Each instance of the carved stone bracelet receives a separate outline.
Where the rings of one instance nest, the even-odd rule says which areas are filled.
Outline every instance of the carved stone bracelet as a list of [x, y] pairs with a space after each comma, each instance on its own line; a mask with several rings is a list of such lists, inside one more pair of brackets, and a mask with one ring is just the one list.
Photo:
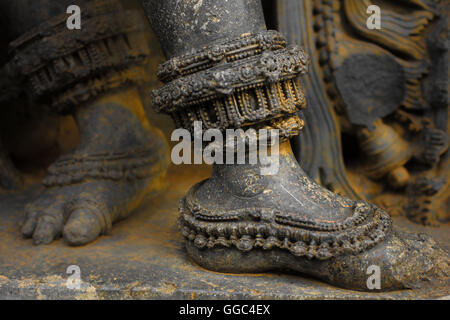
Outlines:
[[129, 150], [122, 152], [91, 154], [93, 155], [81, 155], [79, 156], [73, 155], [62, 157], [49, 167], [48, 174], [42, 183], [47, 187], [69, 185], [82, 182], [86, 179], [98, 179], [118, 181], [119, 180], [125, 180], [130, 181], [148, 178], [160, 172], [163, 165], [160, 160], [160, 156], [154, 149]]
[[66, 26], [67, 15], [56, 16], [12, 42], [10, 47], [13, 58], [4, 69], [8, 71], [8, 78], [22, 79], [21, 86], [25, 82], [30, 87], [33, 98], [38, 101], [50, 106], [54, 111], [65, 113], [70, 111], [74, 107], [108, 91], [131, 84], [147, 81], [148, 74], [142, 67], [146, 62], [149, 52], [145, 34], [146, 22], [138, 12], [130, 10], [124, 11], [118, 0], [98, 0], [89, 2], [83, 10], [83, 26], [81, 30], [69, 30]]
[[248, 57], [260, 54], [262, 51], [282, 49], [286, 47], [286, 40], [283, 35], [276, 31], [272, 30], [265, 30], [254, 34], [247, 34], [238, 39], [231, 41], [226, 41], [209, 46], [205, 46], [202, 50], [197, 50], [191, 53], [171, 59], [160, 65], [158, 71], [158, 78], [162, 81], [166, 83], [180, 76], [184, 76], [210, 68], [224, 61], [229, 62], [244, 59]]
[[193, 121], [202, 121], [205, 128], [237, 128], [266, 121], [288, 115], [294, 116], [296, 112], [305, 107], [305, 98], [297, 77], [307, 72], [309, 59], [303, 50], [295, 45], [287, 47], [284, 39], [277, 31], [265, 31], [255, 34], [245, 34], [240, 38], [222, 43], [217, 43], [196, 52], [174, 58], [162, 65], [159, 72], [159, 78], [166, 84], [161, 88], [153, 91], [153, 102], [156, 111], [171, 115], [177, 126], [193, 131]]

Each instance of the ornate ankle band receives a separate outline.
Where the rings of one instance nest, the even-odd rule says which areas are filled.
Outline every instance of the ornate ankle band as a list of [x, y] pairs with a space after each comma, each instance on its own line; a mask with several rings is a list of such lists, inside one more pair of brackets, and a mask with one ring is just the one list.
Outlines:
[[169, 82], [177, 78], [208, 69], [225, 61], [229, 63], [238, 60], [242, 60], [246, 58], [260, 54], [264, 51], [271, 50], [278, 50], [286, 47], [286, 40], [283, 35], [276, 31], [272, 30], [265, 30], [255, 34], [247, 34], [238, 39], [215, 44], [185, 55], [171, 59], [160, 65], [158, 72], [158, 78], [165, 83]]
[[304, 51], [296, 46], [286, 47], [286, 42], [281, 35], [273, 31], [266, 31], [255, 35], [247, 34], [236, 40], [210, 46], [191, 54], [172, 59], [161, 66], [159, 74], [161, 80], [167, 83], [161, 88], [153, 91], [154, 108], [159, 112], [170, 114], [174, 120], [177, 127], [193, 130], [193, 121], [202, 121], [205, 127], [222, 129], [242, 127], [270, 120], [285, 115], [291, 115], [305, 107], [305, 98], [297, 77], [307, 72], [309, 60]]
[[147, 149], [123, 152], [104, 153], [89, 155], [74, 155], [62, 158], [50, 166], [48, 170], [48, 175], [44, 180], [44, 185], [48, 187], [54, 186], [69, 185], [82, 182], [86, 179], [124, 180], [135, 180], [148, 178], [159, 172], [161, 164], [159, 155], [152, 149]]
[[[9, 44], [14, 57], [5, 70], [9, 71], [11, 78], [19, 78], [28, 83], [34, 99], [48, 105], [55, 111], [65, 113], [70, 111], [74, 107], [100, 95], [107, 91], [115, 89], [121, 86], [145, 82], [148, 76], [143, 69], [149, 54], [145, 32], [145, 22], [138, 12], [132, 11], [125, 11], [117, 0], [97, 0], [89, 3], [83, 10], [83, 26], [81, 30], [69, 30], [66, 26], [66, 15], [56, 17]], [[114, 20], [114, 24], [109, 23]]]

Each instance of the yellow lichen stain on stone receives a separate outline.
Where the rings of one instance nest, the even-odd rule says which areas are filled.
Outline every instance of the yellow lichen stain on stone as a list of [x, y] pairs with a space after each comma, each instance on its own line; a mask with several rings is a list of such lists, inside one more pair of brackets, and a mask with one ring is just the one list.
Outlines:
[[201, 279], [201, 283], [202, 282], [214, 288], [217, 288], [218, 286], [218, 285], [211, 282], [209, 282], [205, 280]]
[[39, 288], [36, 290], [36, 294], [37, 300], [46, 300], [47, 298], [46, 296], [42, 294]]
[[199, 10], [203, 4], [203, 0], [198, 0], [196, 4], [193, 7], [195, 15], [196, 14], [197, 14]]
[[[83, 282], [82, 285], [82, 293], [74, 297], [76, 298], [73, 299], [78, 300], [98, 300], [99, 298], [97, 291], [95, 287], [87, 283]], [[84, 289], [83, 287], [87, 287], [86, 286], [88, 287]]]
[[169, 296], [173, 294], [178, 288], [176, 284], [165, 282], [163, 282], [161, 287], [155, 289], [156, 292]]

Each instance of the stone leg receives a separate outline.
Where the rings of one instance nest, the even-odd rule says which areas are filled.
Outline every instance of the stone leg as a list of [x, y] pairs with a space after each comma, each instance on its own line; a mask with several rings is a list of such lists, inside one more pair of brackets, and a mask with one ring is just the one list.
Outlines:
[[[172, 115], [177, 127], [192, 130], [194, 121], [202, 121], [204, 128], [229, 129], [270, 128], [279, 130], [281, 142], [274, 163], [240, 164], [214, 164], [212, 177], [194, 186], [181, 202], [179, 224], [185, 238], [188, 255], [202, 267], [222, 272], [259, 272], [273, 270], [292, 270], [321, 279], [337, 286], [358, 290], [368, 290], [367, 281], [373, 266], [380, 267], [381, 289], [385, 291], [420, 286], [431, 278], [438, 281], [448, 279], [449, 256], [427, 237], [401, 234], [393, 229], [391, 217], [382, 210], [366, 202], [350, 200], [328, 191], [311, 180], [295, 160], [288, 139], [298, 134], [305, 123], [296, 114], [306, 103], [298, 77], [307, 71], [309, 61], [304, 51], [296, 46], [288, 46], [283, 36], [277, 32], [266, 30], [260, 2], [256, 0], [234, 1], [208, 0], [200, 2], [188, 0], [142, 0], [151, 24], [160, 41], [168, 61], [161, 66], [158, 75], [165, 86], [153, 92], [155, 110]], [[262, 169], [273, 164], [278, 169], [270, 175], [264, 174]]]

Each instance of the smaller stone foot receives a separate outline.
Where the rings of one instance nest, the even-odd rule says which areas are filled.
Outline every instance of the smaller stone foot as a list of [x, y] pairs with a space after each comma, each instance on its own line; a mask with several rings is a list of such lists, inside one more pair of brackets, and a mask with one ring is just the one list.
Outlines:
[[36, 245], [49, 243], [62, 236], [69, 245], [83, 245], [91, 242], [101, 235], [109, 233], [114, 223], [129, 216], [141, 203], [146, 196], [154, 194], [163, 188], [163, 182], [168, 164], [168, 149], [161, 132], [149, 125], [136, 89], [130, 90], [105, 97], [80, 109], [75, 116], [80, 129], [81, 140], [80, 144], [73, 154], [61, 158], [49, 168], [49, 173], [44, 182], [46, 189], [35, 201], [26, 207], [26, 215], [22, 230], [23, 236], [32, 238]]

